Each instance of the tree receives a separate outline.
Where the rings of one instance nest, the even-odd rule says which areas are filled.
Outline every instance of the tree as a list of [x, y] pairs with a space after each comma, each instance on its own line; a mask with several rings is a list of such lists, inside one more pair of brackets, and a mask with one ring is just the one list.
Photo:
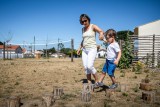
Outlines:
[[64, 49], [64, 44], [62, 43], [58, 43], [58, 51], [62, 49], [63, 47]]
[[116, 41], [123, 40], [125, 41], [129, 38], [125, 35], [129, 34], [127, 35], [133, 35], [134, 33], [133, 32], [128, 30], [129, 31], [125, 30], [123, 31], [119, 31], [117, 32], [117, 36]]
[[69, 48], [63, 48], [59, 51], [67, 55], [70, 55], [71, 51], [71, 49]]
[[0, 45], [4, 45], [3, 44], [0, 40]]
[[47, 52], [52, 53], [56, 53], [56, 51], [54, 47], [47, 50], [49, 51]]
[[133, 51], [132, 53], [133, 48], [131, 44], [129, 35], [134, 33], [128, 31], [128, 33], [125, 32], [127, 31], [121, 31], [120, 33], [119, 31], [118, 39], [122, 39], [124, 42], [122, 46], [122, 51], [121, 49], [122, 53], [121, 59], [118, 66], [123, 69], [124, 68], [129, 68], [131, 63], [132, 63], [133, 55]]

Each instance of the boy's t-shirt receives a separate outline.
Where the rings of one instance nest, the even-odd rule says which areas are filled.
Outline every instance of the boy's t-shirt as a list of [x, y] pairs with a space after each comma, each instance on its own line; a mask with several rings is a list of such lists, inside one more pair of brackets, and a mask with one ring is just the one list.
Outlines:
[[116, 42], [109, 44], [107, 48], [107, 59], [110, 60], [115, 60], [117, 58], [117, 54], [120, 50], [119, 44]]

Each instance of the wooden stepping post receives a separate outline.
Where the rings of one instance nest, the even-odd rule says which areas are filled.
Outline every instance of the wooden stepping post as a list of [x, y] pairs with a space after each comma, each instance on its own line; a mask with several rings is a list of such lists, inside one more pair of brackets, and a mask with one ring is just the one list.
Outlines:
[[152, 89], [152, 84], [148, 83], [140, 83], [140, 87], [139, 88], [146, 91], [151, 91]]
[[121, 92], [125, 92], [128, 91], [128, 87], [127, 84], [120, 84], [120, 88]]
[[6, 104], [7, 107], [20, 107], [20, 98], [15, 96], [11, 96], [11, 97], [7, 99]]
[[113, 95], [114, 97], [115, 89], [106, 89], [105, 96], [107, 96], [107, 98], [112, 99]]
[[152, 84], [148, 82], [150, 82], [149, 78], [144, 78], [146, 79], [142, 79], [142, 81], [141, 81], [139, 89], [147, 91], [151, 91], [152, 89]]
[[83, 86], [83, 91], [95, 92], [94, 91], [94, 84], [92, 84], [84, 83]]
[[42, 98], [42, 104], [44, 107], [48, 107], [52, 106], [54, 102], [55, 102], [53, 93], [47, 93], [43, 95]]
[[81, 101], [87, 102], [91, 101], [91, 96], [90, 91], [82, 91], [81, 94]]
[[152, 103], [154, 103], [155, 99], [155, 93], [153, 92], [147, 91], [143, 91], [142, 94], [142, 99], [147, 102]]
[[55, 98], [60, 98], [64, 93], [63, 92], [63, 88], [57, 87], [53, 89], [54, 97]]

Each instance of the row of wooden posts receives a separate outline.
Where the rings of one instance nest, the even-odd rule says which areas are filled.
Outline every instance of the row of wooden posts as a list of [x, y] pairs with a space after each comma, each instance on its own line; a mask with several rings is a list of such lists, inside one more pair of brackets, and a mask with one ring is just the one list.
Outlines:
[[[38, 105], [38, 107], [51, 107], [54, 103], [56, 100], [57, 99], [59, 99], [64, 93], [63, 92], [63, 88], [59, 87], [58, 88], [54, 88], [53, 92], [51, 93], [45, 93], [42, 97], [42, 103], [41, 101]], [[21, 98], [17, 96], [12, 96], [8, 98], [7, 97], [5, 107], [20, 107], [21, 105]]]
[[154, 91], [153, 88], [153, 84], [149, 82], [151, 81], [147, 78], [144, 79], [143, 78], [140, 84], [140, 87], [139, 87], [142, 91], [142, 99], [148, 103], [155, 103], [160, 102], [160, 90], [158, 90]]
[[[140, 87], [139, 87], [142, 91], [142, 98], [145, 102], [146, 101], [150, 103], [153, 103], [159, 100], [160, 102], [160, 95], [160, 91], [156, 93], [159, 93], [159, 94], [155, 94], [154, 90], [153, 92], [152, 89], [153, 85], [151, 84], [149, 79], [143, 79], [141, 83], [140, 82]], [[41, 107], [51, 107], [54, 103], [57, 100], [55, 99], [60, 99], [61, 97], [64, 93], [63, 88], [59, 87], [55, 87], [57, 88], [54, 88], [52, 93], [45, 93], [42, 97], [42, 101], [40, 105], [38, 106]], [[81, 94], [81, 101], [86, 102], [90, 102], [91, 100], [91, 93], [95, 91], [95, 85], [93, 84], [84, 83], [83, 86]], [[19, 97], [13, 96], [11, 97], [6, 99], [6, 106], [4, 107], [20, 107], [21, 105], [21, 98]], [[121, 89], [118, 91], [124, 92], [128, 91], [129, 88], [127, 84], [122, 84], [118, 83], [118, 89]], [[106, 92], [106, 96], [110, 98], [111, 97], [111, 93], [114, 93], [115, 91], [115, 89], [107, 89], [105, 90]]]

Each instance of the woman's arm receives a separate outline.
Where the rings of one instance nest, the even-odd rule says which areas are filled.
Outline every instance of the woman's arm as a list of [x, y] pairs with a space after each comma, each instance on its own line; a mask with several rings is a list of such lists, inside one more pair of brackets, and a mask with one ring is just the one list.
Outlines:
[[82, 49], [83, 45], [83, 38], [81, 42], [81, 43], [77, 51], [77, 55], [80, 55], [80, 50]]
[[99, 40], [103, 40], [104, 38], [103, 32], [98, 26], [94, 25], [93, 24], [93, 29], [94, 31], [99, 33]]

